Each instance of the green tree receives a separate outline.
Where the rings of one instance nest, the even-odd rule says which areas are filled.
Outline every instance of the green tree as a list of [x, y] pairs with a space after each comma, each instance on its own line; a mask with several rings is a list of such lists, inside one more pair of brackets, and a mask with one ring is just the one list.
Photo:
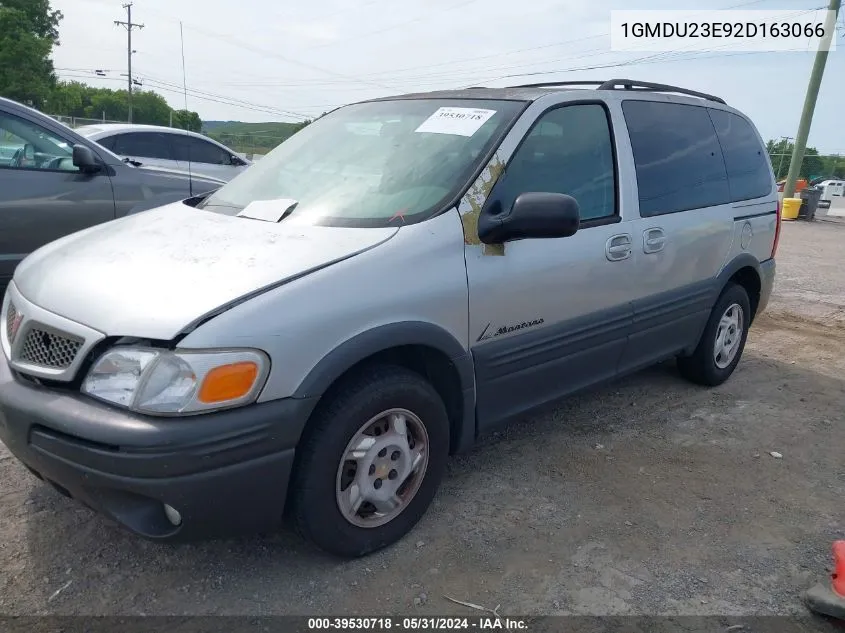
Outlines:
[[128, 92], [123, 90], [119, 91], [102, 88], [94, 88], [86, 86], [87, 90], [85, 96], [83, 110], [81, 116], [89, 118], [100, 118], [104, 115], [107, 120], [124, 121], [128, 119]]
[[[128, 117], [128, 91], [94, 87], [78, 82], [58, 82], [51, 94], [45, 108], [48, 114], [118, 121], [126, 121]], [[170, 121], [171, 108], [164, 97], [152, 91], [134, 91], [133, 96], [133, 121], [142, 124], [169, 125]], [[190, 111], [187, 117], [194, 129], [200, 129], [202, 124], [198, 114]]]
[[[777, 181], [778, 180], [784, 179], [788, 173], [791, 157], [795, 145], [784, 138], [778, 141], [772, 140], [767, 141], [767, 148]], [[810, 178], [821, 175], [824, 171], [824, 165], [823, 160], [818, 151], [815, 147], [807, 147], [799, 174], [800, 178]]]
[[41, 108], [50, 95], [56, 81], [51, 55], [53, 46], [58, 45], [58, 25], [62, 17], [61, 12], [51, 10], [49, 0], [0, 0], [0, 95]]
[[84, 102], [87, 86], [78, 82], [59, 82], [53, 90], [45, 107], [46, 111], [51, 114], [60, 114], [70, 116], [82, 116]]
[[838, 179], [845, 179], [845, 157], [836, 155], [836, 156], [823, 157], [823, 167], [821, 175], [826, 177]]
[[133, 122], [137, 123], [163, 125], [168, 125], [170, 118], [171, 108], [164, 97], [157, 93], [152, 91], [133, 91]]
[[184, 110], [173, 111], [173, 126], [177, 128], [183, 129], [196, 132], [201, 132], [202, 128], [202, 121], [199, 116], [198, 113]]
[[21, 11], [25, 15], [31, 30], [36, 36], [51, 39], [57, 46], [59, 37], [58, 26], [60, 21], [63, 17], [61, 11], [53, 10], [50, 5], [50, 0], [1, 0], [0, 5], [0, 10], [5, 9]]

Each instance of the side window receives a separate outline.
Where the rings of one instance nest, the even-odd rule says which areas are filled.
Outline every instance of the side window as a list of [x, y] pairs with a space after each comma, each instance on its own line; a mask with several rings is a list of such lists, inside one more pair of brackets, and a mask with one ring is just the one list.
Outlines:
[[710, 114], [723, 151], [732, 201], [736, 202], [765, 196], [772, 193], [773, 186], [768, 155], [749, 122], [743, 118], [733, 113], [711, 109]]
[[143, 158], [166, 159], [170, 160], [173, 158], [166, 138], [162, 134], [147, 132], [139, 132], [135, 133], [120, 134], [113, 137], [115, 140], [114, 151], [119, 154], [125, 156]]
[[608, 116], [603, 106], [599, 104], [561, 106], [544, 114], [533, 127], [511, 159], [503, 177], [495, 187], [493, 199], [502, 205], [501, 209], [509, 209], [520, 194], [528, 192], [547, 192], [568, 194], [579, 202], [582, 221], [610, 217], [616, 215], [616, 192], [614, 154]]
[[219, 165], [231, 165], [231, 157], [229, 153], [212, 143], [186, 135], [182, 136], [173, 134], [173, 143], [176, 148], [176, 153], [179, 161], [187, 161]]
[[95, 141], [99, 144], [114, 152], [117, 152], [116, 144], [117, 142], [117, 137], [111, 136]]
[[640, 215], [646, 217], [708, 207], [728, 203], [730, 198], [725, 164], [717, 137], [707, 109], [703, 107], [661, 102], [626, 100], [622, 105], [634, 156], [639, 194]]
[[61, 171], [79, 171], [73, 164], [72, 148], [66, 141], [38, 125], [21, 118], [0, 112], [0, 168]]

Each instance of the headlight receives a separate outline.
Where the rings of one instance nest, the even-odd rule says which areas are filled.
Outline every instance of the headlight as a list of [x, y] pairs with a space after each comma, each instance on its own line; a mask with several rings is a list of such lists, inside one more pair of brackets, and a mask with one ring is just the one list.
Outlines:
[[269, 371], [269, 359], [258, 350], [190, 351], [173, 351], [128, 347], [112, 349], [101, 356], [89, 372], [82, 386], [82, 392], [99, 399], [143, 413], [158, 414], [188, 414], [243, 405], [254, 401], [263, 385]]

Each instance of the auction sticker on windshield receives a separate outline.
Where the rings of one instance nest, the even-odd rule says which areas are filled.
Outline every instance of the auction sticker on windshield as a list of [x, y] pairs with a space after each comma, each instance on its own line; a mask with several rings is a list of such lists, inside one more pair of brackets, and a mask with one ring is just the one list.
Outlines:
[[416, 129], [416, 133], [432, 133], [471, 136], [488, 120], [495, 114], [496, 110], [455, 107], [441, 107], [428, 118]]

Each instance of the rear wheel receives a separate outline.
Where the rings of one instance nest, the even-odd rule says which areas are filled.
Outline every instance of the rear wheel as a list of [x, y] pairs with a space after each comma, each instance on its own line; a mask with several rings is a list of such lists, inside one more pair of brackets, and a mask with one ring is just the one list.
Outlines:
[[750, 302], [746, 291], [741, 285], [731, 283], [726, 287], [715, 304], [696, 350], [691, 356], [678, 358], [678, 367], [682, 376], [694, 383], [711, 386], [722, 384], [730, 377], [739, 362], [745, 345], [751, 318]]
[[301, 534], [322, 549], [343, 557], [360, 556], [389, 545], [404, 536], [424, 514], [436, 491], [445, 470], [449, 446], [449, 421], [443, 402], [432, 386], [418, 374], [399, 366], [382, 366], [372, 368], [344, 383], [315, 414], [300, 447], [292, 494], [294, 520]]

